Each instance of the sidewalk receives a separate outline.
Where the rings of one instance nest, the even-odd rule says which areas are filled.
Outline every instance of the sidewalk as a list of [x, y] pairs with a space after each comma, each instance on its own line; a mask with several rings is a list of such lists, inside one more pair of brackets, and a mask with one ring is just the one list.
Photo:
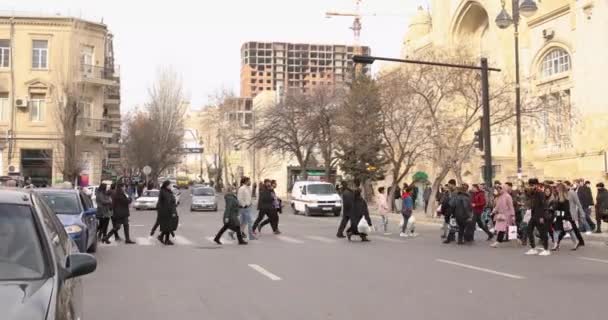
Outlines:
[[[421, 224], [434, 226], [441, 227], [443, 224], [443, 218], [436, 218], [428, 217], [423, 210], [414, 210], [413, 215], [416, 219], [416, 223]], [[608, 233], [605, 232], [601, 234], [596, 234], [594, 233], [590, 235], [583, 234], [583, 238], [599, 241], [604, 241], [608, 240]], [[389, 221], [394, 224], [399, 224], [401, 220], [401, 215], [399, 214], [389, 213]], [[377, 208], [371, 204], [370, 211], [373, 216], [379, 216]]]

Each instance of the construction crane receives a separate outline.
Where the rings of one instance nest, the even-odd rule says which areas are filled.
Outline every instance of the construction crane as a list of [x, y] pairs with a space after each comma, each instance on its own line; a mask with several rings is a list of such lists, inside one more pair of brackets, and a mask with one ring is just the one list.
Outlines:
[[360, 45], [360, 38], [362, 27], [362, 23], [361, 21], [363, 16], [360, 11], [360, 7], [362, 0], [355, 0], [355, 4], [356, 8], [354, 13], [328, 12], [325, 13], [326, 18], [330, 18], [335, 16], [348, 17], [354, 17], [354, 21], [352, 26], [350, 28], [354, 33], [354, 39], [355, 45]]

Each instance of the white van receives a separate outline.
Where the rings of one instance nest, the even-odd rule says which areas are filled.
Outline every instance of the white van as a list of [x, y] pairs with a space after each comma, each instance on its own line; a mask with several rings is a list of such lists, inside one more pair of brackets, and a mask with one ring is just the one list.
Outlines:
[[314, 214], [321, 214], [323, 215], [331, 213], [335, 216], [340, 216], [342, 205], [342, 201], [335, 188], [332, 184], [324, 182], [312, 181], [297, 181], [292, 188], [291, 201], [291, 205], [295, 214], [303, 213], [307, 216]]

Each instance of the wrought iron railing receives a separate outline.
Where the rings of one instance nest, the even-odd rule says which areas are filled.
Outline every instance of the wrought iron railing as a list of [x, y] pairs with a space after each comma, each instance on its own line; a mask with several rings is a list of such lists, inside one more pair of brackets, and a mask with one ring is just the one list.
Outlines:
[[111, 124], [108, 120], [104, 119], [100, 119], [86, 118], [82, 117], [78, 119], [77, 125], [77, 129], [82, 132], [105, 133], [112, 133], [112, 129]]
[[80, 68], [81, 76], [96, 79], [115, 80], [116, 76], [114, 70], [107, 68], [99, 66], [89, 65], [85, 64], [81, 64]]

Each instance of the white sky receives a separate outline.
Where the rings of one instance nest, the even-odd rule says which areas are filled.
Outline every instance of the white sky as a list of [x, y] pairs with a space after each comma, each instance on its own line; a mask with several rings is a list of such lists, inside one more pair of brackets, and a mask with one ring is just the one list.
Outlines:
[[[115, 35], [115, 52], [121, 71], [123, 112], [146, 102], [147, 88], [153, 78], [158, 67], [168, 65], [173, 67], [181, 74], [193, 107], [199, 107], [206, 103], [210, 95], [222, 88], [231, 89], [238, 93], [240, 72], [240, 48], [242, 43], [248, 41], [272, 41], [352, 44], [353, 34], [350, 29], [352, 18], [344, 17], [325, 19], [324, 11], [354, 11], [354, 0], [139, 0], [2, 0], [0, 10], [30, 11], [39, 13], [71, 15], [95, 21], [103, 20]], [[363, 21], [362, 44], [370, 46], [374, 55], [395, 57], [399, 55], [408, 20], [419, 4], [428, 7], [428, 0], [363, 0], [362, 12], [384, 14], [376, 17], [366, 17]]]

